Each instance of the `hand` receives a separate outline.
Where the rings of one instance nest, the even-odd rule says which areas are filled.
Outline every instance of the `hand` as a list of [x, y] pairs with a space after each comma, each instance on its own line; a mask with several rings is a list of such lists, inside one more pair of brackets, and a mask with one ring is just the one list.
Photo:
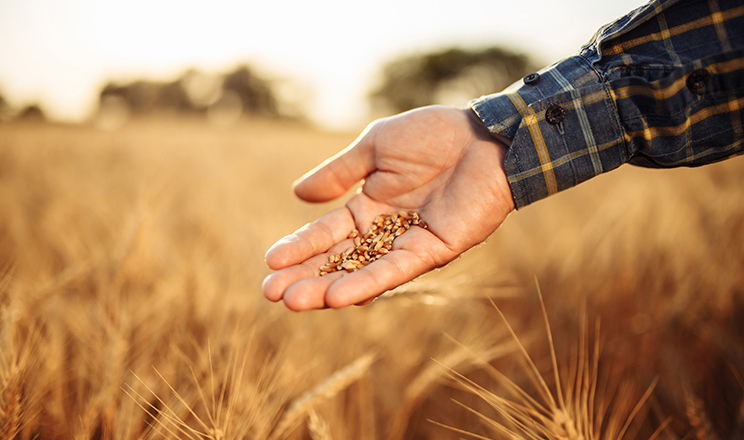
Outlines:
[[[274, 244], [266, 254], [267, 266], [276, 271], [263, 281], [264, 296], [273, 301], [284, 300], [287, 307], [296, 311], [367, 303], [381, 294], [451, 261], [492, 234], [515, 207], [503, 167], [507, 146], [490, 134], [472, 110], [434, 106], [414, 110], [377, 121], [369, 126], [353, 144], [294, 182], [296, 196], [310, 202], [330, 201], [343, 195], [353, 186], [363, 180], [361, 188], [343, 207], [332, 211]], [[392, 252], [355, 272], [340, 271], [319, 277], [319, 268], [326, 263], [331, 253], [339, 253], [353, 245], [347, 235], [356, 227], [363, 235], [377, 215], [400, 210], [417, 211], [429, 227], [425, 229], [414, 226], [394, 241]]]

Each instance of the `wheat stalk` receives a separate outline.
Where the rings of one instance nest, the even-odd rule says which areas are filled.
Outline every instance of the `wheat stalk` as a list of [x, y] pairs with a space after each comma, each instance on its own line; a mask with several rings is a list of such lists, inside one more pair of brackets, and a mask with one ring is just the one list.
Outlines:
[[[585, 311], [581, 313], [581, 335], [575, 364], [564, 387], [560, 373], [551, 330], [543, 298], [538, 286], [538, 294], [549, 347], [550, 363], [556, 390], [551, 390], [529, 353], [498, 306], [492, 303], [517, 347], [527, 376], [535, 388], [537, 396], [532, 396], [512, 380], [483, 360], [483, 365], [511, 397], [503, 397], [481, 386], [461, 373], [450, 369], [450, 377], [462, 386], [488, 403], [505, 421], [499, 421], [459, 403], [500, 434], [512, 438], [568, 440], [622, 439], [638, 413], [650, 396], [656, 384], [655, 380], [630, 411], [619, 411], [624, 401], [614, 405], [617, 412], [610, 415], [606, 413], [601, 398], [597, 394], [597, 382], [599, 375], [599, 324], [596, 325], [594, 347], [590, 349]], [[438, 425], [475, 438], [483, 437], [435, 421]]]
[[334, 373], [318, 385], [300, 396], [292, 402], [282, 416], [269, 438], [272, 440], [281, 438], [291, 431], [302, 420], [315, 404], [321, 400], [331, 398], [361, 378], [367, 371], [373, 362], [375, 358], [374, 354], [369, 353], [360, 357], [350, 364]]
[[14, 439], [21, 431], [36, 415], [38, 409], [34, 407], [35, 403], [34, 393], [25, 389], [25, 381], [32, 374], [32, 368], [39, 357], [38, 353], [40, 334], [39, 327], [33, 324], [27, 324], [22, 318], [22, 305], [15, 296], [11, 294], [9, 287], [10, 279], [10, 268], [6, 268], [0, 275], [0, 348], [0, 406], [0, 439]]
[[4, 386], [2, 392], [0, 414], [2, 421], [0, 425], [2, 428], [0, 439], [5, 440], [13, 439], [21, 431], [21, 399], [20, 384], [17, 375], [12, 375]]

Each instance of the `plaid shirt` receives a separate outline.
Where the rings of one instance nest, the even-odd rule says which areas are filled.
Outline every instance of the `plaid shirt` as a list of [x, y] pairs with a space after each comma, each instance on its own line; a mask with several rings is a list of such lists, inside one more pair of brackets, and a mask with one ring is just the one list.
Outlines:
[[744, 0], [653, 0], [600, 30], [577, 54], [525, 77], [502, 92], [471, 101], [470, 105], [492, 132], [513, 139], [504, 162], [516, 206], [520, 208], [627, 163], [650, 167], [698, 166], [744, 153], [742, 121], [744, 114]]

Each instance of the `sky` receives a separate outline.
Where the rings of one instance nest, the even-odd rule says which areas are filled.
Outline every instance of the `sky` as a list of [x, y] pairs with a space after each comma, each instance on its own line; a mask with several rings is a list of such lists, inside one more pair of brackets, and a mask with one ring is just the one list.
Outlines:
[[186, 0], [0, 0], [0, 95], [16, 107], [38, 102], [53, 119], [72, 122], [84, 121], [95, 108], [98, 90], [109, 80], [126, 81], [144, 77], [172, 81], [191, 66], [219, 74], [245, 62], [268, 77], [284, 79], [299, 106], [321, 125], [339, 128], [360, 123], [365, 116], [364, 97], [382, 63], [398, 55], [448, 46], [472, 47], [501, 46], [529, 54], [539, 63], [546, 64], [575, 53], [600, 26], [642, 5], [646, 0], [529, 0], [378, 0], [373, 3], [347, 0], [284, 1]]

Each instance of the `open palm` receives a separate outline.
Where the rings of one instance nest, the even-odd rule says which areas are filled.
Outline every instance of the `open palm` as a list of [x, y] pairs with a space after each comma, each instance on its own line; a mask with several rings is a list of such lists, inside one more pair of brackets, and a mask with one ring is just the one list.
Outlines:
[[[418, 109], [378, 121], [370, 125], [352, 145], [307, 174], [295, 183], [295, 193], [304, 200], [315, 202], [329, 201], [341, 196], [357, 183], [363, 181], [362, 189], [349, 199], [345, 206], [327, 214], [274, 244], [266, 254], [266, 263], [275, 271], [264, 280], [264, 296], [273, 301], [283, 300], [292, 310], [305, 310], [365, 303], [386, 291], [405, 283], [428, 271], [446, 264], [493, 233], [514, 207], [503, 167], [506, 146], [490, 135], [483, 125], [470, 110], [436, 106]], [[377, 215], [398, 210], [417, 211], [429, 225], [428, 229], [413, 227], [395, 240], [392, 252], [355, 272], [336, 272], [320, 277], [319, 269], [332, 253], [339, 253], [353, 245], [347, 235], [355, 228], [364, 232]]]

